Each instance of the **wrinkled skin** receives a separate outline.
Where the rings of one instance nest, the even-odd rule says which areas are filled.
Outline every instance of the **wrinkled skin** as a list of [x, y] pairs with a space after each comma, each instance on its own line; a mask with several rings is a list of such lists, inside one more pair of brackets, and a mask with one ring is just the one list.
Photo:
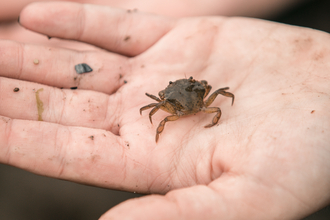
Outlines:
[[[176, 20], [158, 16], [133, 13], [109, 8], [67, 3], [38, 3], [27, 7], [21, 14], [21, 24], [27, 28], [51, 36], [82, 41], [98, 46], [109, 51], [79, 52], [0, 40], [0, 116], [0, 161], [39, 174], [102, 187], [146, 193], [158, 193], [122, 203], [103, 215], [102, 219], [298, 219], [327, 205], [330, 201], [330, 99], [329, 95], [330, 41], [329, 34], [313, 30], [253, 19], [241, 18], [203, 17]], [[156, 93], [163, 84], [174, 78], [184, 78], [183, 72], [199, 79], [207, 79], [216, 89], [228, 84], [237, 98], [233, 107], [228, 99], [216, 99], [213, 105], [222, 107], [221, 125], [207, 129], [203, 127], [209, 120], [209, 114], [197, 114], [192, 121], [189, 117], [181, 118], [179, 123], [166, 125], [171, 131], [156, 145], [154, 138], [155, 127], [149, 123], [148, 117], [141, 117], [137, 111], [145, 102], [144, 89], [147, 84], [149, 93]], [[95, 70], [77, 79], [74, 64], [87, 62]], [[43, 103], [43, 121], [38, 121], [35, 93], [40, 88], [39, 96]], [[165, 116], [166, 112], [159, 112], [153, 119], [160, 120]], [[39, 65], [32, 64], [35, 57], [40, 59]], [[73, 86], [78, 86], [78, 90], [62, 89]], [[14, 87], [20, 87], [19, 92], [13, 92]]]

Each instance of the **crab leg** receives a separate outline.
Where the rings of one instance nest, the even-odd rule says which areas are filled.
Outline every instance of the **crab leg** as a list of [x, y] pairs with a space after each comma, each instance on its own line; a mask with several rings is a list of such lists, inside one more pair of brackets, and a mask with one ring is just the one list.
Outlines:
[[164, 120], [163, 119], [160, 123], [156, 131], [156, 144], [159, 138], [159, 134], [164, 130], [165, 123], [169, 121], [174, 121], [180, 118], [180, 116], [176, 115], [169, 115], [171, 116], [167, 116]]
[[155, 107], [158, 103], [152, 103], [150, 104], [145, 106], [141, 108], [140, 109], [140, 115], [142, 115], [142, 111], [147, 110], [147, 109]]
[[162, 100], [157, 97], [151, 94], [146, 93], [146, 97], [147, 96], [157, 101], [158, 102], [162, 102], [160, 101]]
[[217, 114], [213, 117], [212, 122], [212, 123], [205, 126], [203, 127], [207, 128], [211, 127], [218, 123], [219, 120], [221, 116], [221, 112], [220, 108], [216, 107], [209, 107], [201, 110], [206, 113], [213, 113], [217, 112]]
[[232, 106], [234, 102], [234, 94], [233, 94], [229, 92], [224, 91], [224, 90], [228, 90], [230, 88], [228, 87], [224, 87], [226, 88], [221, 88], [217, 90], [209, 96], [209, 97], [205, 102], [205, 107], [207, 107], [212, 104], [216, 97], [220, 94], [227, 97], [231, 97], [232, 99]]
[[152, 125], [152, 115], [154, 115], [164, 104], [164, 102], [165, 101], [161, 102], [155, 105], [155, 107], [151, 110], [149, 114], [149, 118]]
[[205, 89], [205, 93], [203, 99], [207, 96], [212, 88], [212, 86], [208, 85], [207, 85]]

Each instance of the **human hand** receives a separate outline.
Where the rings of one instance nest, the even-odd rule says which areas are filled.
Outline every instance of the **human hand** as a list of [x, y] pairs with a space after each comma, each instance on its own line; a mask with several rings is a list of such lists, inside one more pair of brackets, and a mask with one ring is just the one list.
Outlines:
[[[302, 0], [254, 0], [246, 1], [236, 0], [226, 1], [212, 0], [208, 1], [190, 0], [183, 1], [169, 0], [154, 0], [152, 1], [146, 0], [75, 0], [75, 2], [88, 3], [122, 8], [124, 9], [133, 10], [137, 9], [140, 11], [175, 17], [196, 16], [212, 15], [235, 16], [268, 17], [278, 13]], [[34, 2], [34, 0], [17, 0], [15, 1], [4, 1], [0, 2], [0, 22], [7, 21], [7, 23], [0, 23], [0, 39], [7, 39], [27, 43], [35, 43], [44, 45], [61, 47], [78, 50], [93, 50], [96, 48], [89, 47], [85, 44], [76, 42], [53, 39], [49, 40], [45, 36], [34, 33], [24, 29], [16, 22], [20, 11], [29, 3]], [[47, 0], [38, 0], [41, 1], [49, 1]]]
[[[128, 201], [119, 205], [103, 215], [103, 220], [112, 217], [154, 219], [160, 216], [164, 219], [211, 219], [216, 218], [245, 219], [300, 218], [328, 204], [330, 200], [329, 189], [330, 184], [329, 113], [329, 35], [321, 32], [252, 19], [211, 17], [175, 19], [102, 7], [69, 3], [38, 3], [28, 7], [21, 13], [21, 24], [27, 28], [54, 37], [83, 41], [110, 51], [79, 52], [49, 47], [27, 45], [6, 41], [0, 43], [1, 78], [0, 85], [0, 130], [0, 161], [39, 174], [108, 188], [166, 195], [151, 195]], [[228, 86], [235, 95], [235, 104], [230, 107], [231, 99], [219, 96], [211, 105], [221, 107], [223, 114], [217, 127], [203, 128], [214, 116], [200, 113], [167, 124], [157, 144], [154, 140], [157, 124], [168, 114], [159, 110], [153, 117], [154, 125], [150, 123], [146, 112], [140, 117], [139, 108], [153, 101], [143, 93], [156, 94], [171, 81], [186, 77], [208, 80], [214, 89]], [[73, 65], [86, 62], [95, 70], [91, 73], [76, 76]], [[38, 95], [43, 104], [42, 122], [37, 120], [36, 93], [39, 89]], [[37, 66], [32, 63], [35, 57], [41, 61]], [[58, 89], [77, 86], [78, 90]], [[20, 87], [20, 92], [13, 92], [14, 87]]]
[[[95, 4], [116, 7], [126, 9], [137, 9], [144, 12], [154, 13], [169, 16], [180, 17], [191, 16], [214, 15], [239, 16], [268, 16], [284, 9], [302, 0], [257, 0], [243, 1], [237, 0], [225, 1], [211, 0], [207, 1], [191, 0], [176, 1], [174, 0], [156, 0], [152, 1], [144, 0], [88, 0], [74, 0], [74, 2]], [[17, 0], [12, 2], [4, 1], [0, 2], [0, 20], [16, 20], [20, 12], [26, 5], [36, 1], [34, 0]], [[49, 1], [47, 0], [38, 0], [41, 1]], [[65, 2], [69, 0], [61, 0]]]

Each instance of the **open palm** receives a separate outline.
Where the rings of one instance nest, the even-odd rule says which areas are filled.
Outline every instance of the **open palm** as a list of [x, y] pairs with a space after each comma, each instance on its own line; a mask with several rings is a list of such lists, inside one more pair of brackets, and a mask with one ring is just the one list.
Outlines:
[[[176, 20], [163, 17], [96, 6], [70, 3], [38, 3], [27, 7], [21, 14], [21, 24], [25, 27], [48, 36], [82, 41], [103, 48], [88, 52], [82, 52], [4, 41], [0, 42], [1, 81], [0, 112], [2, 119], [0, 123], [0, 161], [40, 174], [103, 187], [146, 193], [160, 193], [166, 196], [153, 195], [126, 202], [104, 214], [104, 219], [114, 216], [132, 216], [136, 218], [153, 219], [157, 216], [166, 219], [185, 219], [300, 218], [330, 203], [330, 180], [329, 111], [329, 63], [330, 39], [328, 34], [306, 29], [250, 19], [236, 18], [202, 17]], [[203, 126], [210, 123], [214, 115], [200, 113], [167, 123], [156, 145], [155, 138], [157, 124], [169, 114], [159, 110], [153, 117], [154, 125], [150, 124], [147, 111], [140, 115], [139, 108], [155, 101], [145, 96], [146, 92], [156, 95], [172, 81], [191, 76], [199, 80], [207, 80], [214, 90], [228, 86], [235, 97], [235, 103], [232, 107], [230, 98], [218, 96], [211, 106], [220, 107], [223, 115], [217, 125], [207, 129]], [[93, 68], [93, 72], [81, 75], [75, 74], [74, 65], [85, 62]], [[38, 121], [37, 99], [42, 100], [44, 112], [38, 112], [44, 121]], [[39, 65], [32, 63], [35, 58], [39, 59]], [[79, 88], [71, 91], [70, 86]], [[12, 90], [17, 87], [18, 93]]]

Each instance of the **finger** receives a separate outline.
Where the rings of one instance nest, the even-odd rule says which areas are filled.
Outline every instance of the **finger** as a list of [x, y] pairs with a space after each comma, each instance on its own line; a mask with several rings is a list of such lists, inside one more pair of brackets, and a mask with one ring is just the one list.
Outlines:
[[[275, 219], [280, 216], [284, 219], [298, 219], [315, 210], [308, 207], [293, 195], [285, 191], [285, 189], [279, 187], [275, 189], [275, 192], [270, 192], [264, 189], [267, 188], [254, 180], [250, 181], [241, 181], [240, 177], [230, 177], [223, 182], [220, 186], [221, 190], [202, 185], [195, 186], [171, 191], [164, 196], [156, 195], [147, 196], [126, 201], [111, 209], [100, 218], [100, 220], [121, 219], [141, 219], [150, 220], [154, 219], [171, 220], [181, 220], [185, 219], [189, 220], [214, 219]], [[283, 194], [278, 192], [282, 190]]]
[[17, 20], [19, 13], [25, 5], [31, 2], [33, 2], [33, 0], [19, 0], [15, 1], [7, 2], [1, 1], [0, 4], [0, 20], [2, 21]]
[[133, 56], [141, 53], [157, 42], [160, 38], [168, 32], [173, 24], [173, 20], [164, 17], [153, 15], [148, 15], [138, 12], [133, 12], [101, 6], [91, 5], [83, 5], [75, 3], [65, 2], [53, 2], [49, 3], [35, 3], [31, 4], [22, 10], [20, 17], [20, 23], [25, 27], [29, 29], [46, 35], [51, 37], [55, 37], [78, 40], [98, 46], [114, 52], [126, 55]]
[[125, 181], [131, 179], [125, 177], [126, 163], [124, 159], [125, 155], [125, 148], [121, 138], [107, 131], [77, 127], [68, 127], [50, 123], [42, 122], [18, 120], [14, 120], [0, 116], [0, 154], [0, 162], [6, 164], [25, 169], [38, 174], [89, 184], [106, 187], [119, 188], [119, 183], [122, 183], [122, 189], [128, 189], [129, 182]]
[[231, 207], [226, 204], [223, 198], [219, 194], [208, 187], [200, 185], [188, 188], [176, 190], [170, 192], [164, 196], [158, 195], [154, 195], [142, 197], [126, 201], [111, 209], [100, 218], [100, 220], [117, 219], [142, 219], [149, 220], [153, 219], [172, 220], [180, 220], [187, 219], [191, 220], [198, 219], [239, 219], [237, 218], [229, 218], [236, 213], [231, 213]]
[[[110, 94], [116, 91], [126, 80], [125, 76], [129, 71], [129, 66], [126, 57], [114, 54], [106, 53], [98, 51], [88, 52], [79, 52], [63, 49], [24, 44], [8, 41], [0, 41], [0, 59], [1, 61], [0, 76], [36, 82], [51, 86], [68, 88], [77, 87], [80, 89], [87, 89], [94, 90]], [[94, 71], [84, 74], [77, 74], [74, 66], [81, 63], [87, 63]]]
[[76, 50], [83, 51], [90, 50], [88, 51], [96, 50], [100, 50], [100, 49], [92, 45], [76, 41], [58, 39], [54, 39], [50, 40], [46, 37], [45, 36], [35, 32], [33, 32], [22, 27], [17, 21], [18, 13], [15, 20], [15, 21], [8, 23], [1, 23], [0, 26], [0, 39], [9, 39], [13, 41], [17, 41], [23, 43], [25, 43], [43, 45], [54, 47], [58, 47], [71, 49]]
[[118, 111], [117, 100], [116, 102], [117, 96], [109, 96], [102, 93], [82, 90], [63, 90], [38, 84], [5, 78], [0, 78], [0, 115], [12, 118], [30, 120], [40, 120], [63, 125], [78, 126], [108, 130], [112, 131], [113, 133], [117, 134], [120, 127], [120, 117], [115, 117], [115, 115], [121, 115]]
[[[147, 150], [150, 146], [138, 139], [135, 131], [118, 136], [101, 129], [93, 129], [81, 127], [73, 127], [39, 121], [20, 120], [7, 118], [0, 115], [0, 158], [0, 163], [11, 165], [42, 175], [108, 188], [145, 193], [150, 192], [151, 185], [156, 176], [161, 185], [168, 180], [167, 174], [159, 176], [159, 170], [164, 166], [169, 164], [165, 161], [160, 166], [154, 161], [159, 161], [160, 157], [151, 157], [146, 159]], [[155, 183], [157, 190], [160, 190], [158, 184]], [[151, 162], [155, 166], [148, 166]], [[144, 128], [139, 131], [144, 133]]]

